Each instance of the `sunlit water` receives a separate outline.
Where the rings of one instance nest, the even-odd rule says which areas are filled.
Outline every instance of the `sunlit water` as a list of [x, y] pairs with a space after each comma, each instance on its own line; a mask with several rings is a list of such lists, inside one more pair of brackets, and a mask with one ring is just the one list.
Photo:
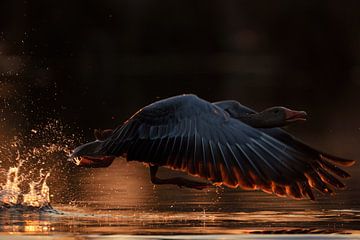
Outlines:
[[[39, 180], [35, 181], [27, 179], [22, 175], [21, 176], [19, 172], [23, 162], [24, 161], [20, 160], [18, 166], [10, 167], [6, 175], [6, 182], [1, 186], [0, 191], [0, 209], [11, 208], [33, 209], [51, 209], [50, 203], [49, 188], [46, 182], [48, 177], [50, 176], [50, 172], [44, 174], [41, 168], [39, 175]], [[28, 183], [29, 188], [28, 192], [24, 192], [19, 185], [24, 181]]]
[[[355, 180], [348, 182], [348, 188], [334, 196], [318, 196], [318, 201], [314, 202], [307, 200], [300, 201], [276, 197], [259, 192], [252, 192], [219, 188], [212, 188], [200, 191], [180, 188], [173, 186], [154, 186], [149, 182], [148, 168], [139, 163], [127, 163], [122, 159], [117, 159], [111, 167], [104, 169], [80, 169], [67, 162], [65, 155], [69, 153], [69, 144], [59, 140], [35, 147], [21, 147], [18, 139], [8, 146], [8, 153], [3, 148], [1, 152], [12, 164], [0, 164], [2, 175], [0, 186], [0, 239], [14, 239], [14, 235], [19, 239], [44, 239], [48, 236], [58, 239], [75, 239], [80, 235], [85, 239], [101, 239], [105, 233], [107, 238], [126, 239], [186, 239], [251, 239], [268, 238], [279, 239], [299, 238], [308, 239], [312, 238], [355, 239], [360, 235], [360, 192]], [[161, 170], [160, 176], [179, 174], [167, 170]]]

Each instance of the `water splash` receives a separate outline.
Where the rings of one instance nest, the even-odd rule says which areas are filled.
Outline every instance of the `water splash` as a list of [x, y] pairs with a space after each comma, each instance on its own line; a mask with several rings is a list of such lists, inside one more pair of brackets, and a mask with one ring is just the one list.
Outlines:
[[18, 180], [19, 182], [18, 175], [18, 168], [16, 167], [11, 167], [7, 175], [7, 181], [0, 192], [0, 203], [6, 204], [9, 205], [17, 204], [18, 202], [18, 197], [21, 191], [18, 185]]
[[29, 189], [27, 193], [23, 193], [22, 189], [20, 188], [20, 184], [28, 179], [25, 178], [19, 174], [19, 170], [23, 163], [23, 160], [21, 160], [18, 165], [19, 166], [9, 168], [7, 175], [6, 183], [1, 186], [0, 195], [0, 207], [5, 207], [7, 208], [15, 206], [17, 207], [22, 206], [27, 207], [38, 208], [51, 207], [50, 202], [50, 190], [47, 184], [47, 179], [50, 175], [50, 172], [43, 174], [42, 170], [40, 170], [40, 179], [37, 181], [30, 181], [29, 185]]
[[[19, 161], [19, 163], [17, 167], [10, 167], [8, 171], [5, 185], [1, 186], [0, 197], [0, 206], [5, 204], [6, 205], [14, 205], [18, 204], [19, 194], [20, 196], [21, 190], [19, 186], [19, 185], [22, 179], [20, 178], [19, 177], [18, 171], [21, 166], [23, 162], [24, 161]], [[16, 158], [18, 160], [20, 159], [19, 152]]]
[[46, 206], [50, 206], [50, 190], [46, 182], [47, 178], [51, 175], [50, 174], [49, 172], [44, 175], [46, 176], [42, 176], [40, 180], [36, 182], [32, 181], [29, 185], [29, 189], [30, 189], [28, 193], [23, 195], [23, 200], [22, 204], [26, 206], [36, 207], [41, 208]]
[[50, 203], [50, 189], [47, 183], [51, 171], [55, 175], [62, 174], [64, 161], [69, 153], [74, 144], [74, 136], [69, 136], [64, 133], [64, 127], [59, 121], [55, 120], [43, 125], [35, 127], [27, 133], [12, 137], [9, 141], [4, 140], [0, 145], [0, 209], [18, 208], [31, 209], [52, 209]]

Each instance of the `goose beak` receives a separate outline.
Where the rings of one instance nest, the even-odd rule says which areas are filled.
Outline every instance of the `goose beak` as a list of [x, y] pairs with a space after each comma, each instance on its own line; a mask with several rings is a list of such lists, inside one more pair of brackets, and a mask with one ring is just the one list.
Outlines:
[[287, 122], [292, 123], [290, 122], [306, 121], [307, 119], [307, 113], [304, 111], [296, 111], [287, 109], [285, 112], [286, 123]]

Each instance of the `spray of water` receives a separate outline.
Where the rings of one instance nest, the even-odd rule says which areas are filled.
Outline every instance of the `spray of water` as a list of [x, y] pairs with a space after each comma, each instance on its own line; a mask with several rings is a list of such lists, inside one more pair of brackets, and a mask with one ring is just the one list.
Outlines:
[[19, 181], [18, 174], [18, 168], [16, 167], [11, 167], [8, 172], [7, 175], [7, 179], [6, 183], [3, 187], [2, 185], [2, 189], [0, 192], [0, 203], [9, 205], [13, 205], [18, 203], [18, 198], [21, 191], [18, 185]]
[[[18, 166], [10, 167], [7, 173], [6, 183], [1, 186], [0, 195], [0, 206], [6, 207], [19, 206], [41, 208], [50, 206], [50, 191], [48, 186], [46, 182], [48, 177], [50, 176], [50, 171], [45, 174], [40, 169], [40, 179], [37, 181], [33, 181], [25, 178], [20, 175], [20, 170], [24, 160], [20, 160]], [[25, 181], [28, 181], [29, 189], [27, 193], [23, 193], [22, 189], [20, 188], [20, 184]]]
[[[56, 168], [57, 172], [61, 162], [56, 159], [66, 158], [70, 151], [70, 149], [73, 145], [73, 140], [67, 136], [62, 132], [62, 126], [57, 121], [48, 123], [48, 124], [37, 129], [32, 129], [28, 136], [16, 137], [6, 143], [2, 143], [0, 147], [0, 167], [5, 163], [11, 167], [2, 168], [3, 175], [6, 179], [0, 179], [0, 210], [3, 208], [19, 207], [35, 209], [51, 208], [50, 201], [50, 189], [47, 183], [52, 168]], [[25, 144], [26, 141], [32, 144]]]

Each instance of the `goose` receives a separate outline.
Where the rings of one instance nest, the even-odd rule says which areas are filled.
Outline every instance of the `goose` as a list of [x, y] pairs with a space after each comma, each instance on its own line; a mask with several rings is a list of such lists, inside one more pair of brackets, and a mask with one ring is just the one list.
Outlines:
[[[92, 168], [109, 167], [115, 158], [122, 157], [129, 161], [139, 161], [149, 165], [151, 182], [156, 185], [169, 184], [201, 190], [212, 185], [249, 190], [260, 190], [280, 196], [298, 199], [308, 199], [315, 200], [314, 189], [325, 194], [330, 194], [337, 188], [341, 189], [346, 186], [338, 179], [351, 177], [348, 173], [337, 166], [352, 166], [356, 161], [335, 156], [316, 149], [304, 143], [285, 131], [282, 127], [293, 123], [305, 121], [307, 117], [306, 111], [297, 111], [279, 106], [268, 108], [259, 113], [233, 100], [228, 100], [211, 103], [192, 94], [185, 94], [160, 100], [142, 108], [122, 124], [115, 129], [99, 130], [95, 131], [96, 140], [76, 147], [69, 157], [79, 166]], [[164, 179], [157, 177], [158, 167], [165, 167], [185, 172], [191, 175], [207, 180], [207, 182], [191, 180], [183, 177], [176, 177]]]

